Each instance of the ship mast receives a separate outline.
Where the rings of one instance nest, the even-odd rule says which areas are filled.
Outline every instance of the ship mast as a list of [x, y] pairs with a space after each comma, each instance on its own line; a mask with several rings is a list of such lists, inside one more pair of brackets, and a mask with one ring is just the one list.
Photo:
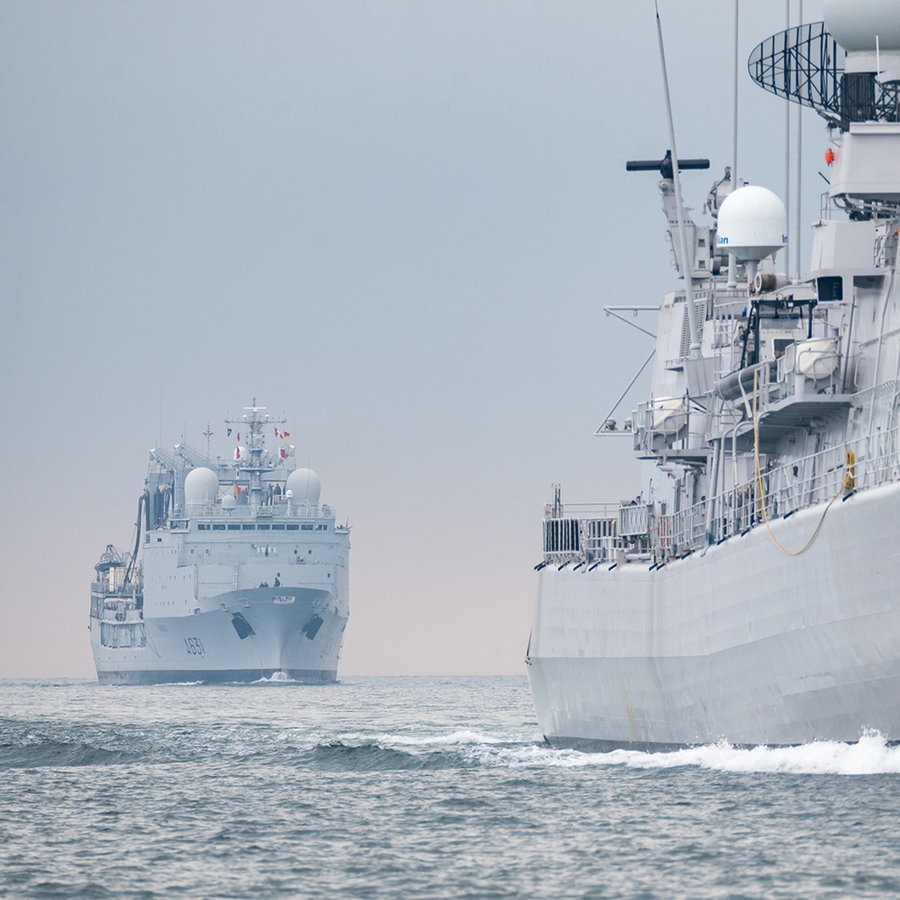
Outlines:
[[692, 359], [697, 359], [701, 356], [700, 341], [700, 326], [697, 320], [699, 314], [693, 301], [690, 266], [685, 221], [680, 182], [679, 163], [675, 140], [674, 122], [672, 112], [660, 15], [657, 3], [655, 6], [659, 51], [671, 151], [673, 176], [681, 255], [683, 262], [683, 274], [690, 341], [689, 354]]
[[263, 427], [270, 424], [274, 427], [285, 424], [286, 419], [274, 419], [265, 413], [267, 407], [257, 407], [255, 397], [252, 406], [244, 408], [244, 414], [240, 420], [225, 420], [226, 425], [243, 429], [247, 437], [245, 444], [248, 454], [247, 458], [236, 454], [237, 471], [246, 473], [248, 478], [249, 506], [251, 515], [256, 515], [262, 505], [262, 474], [266, 467], [264, 459], [265, 449], [265, 437], [263, 431]]

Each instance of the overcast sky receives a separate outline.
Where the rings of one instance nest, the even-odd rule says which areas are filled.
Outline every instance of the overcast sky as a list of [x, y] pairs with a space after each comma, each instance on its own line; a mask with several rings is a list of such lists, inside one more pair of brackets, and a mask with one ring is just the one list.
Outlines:
[[[222, 421], [254, 400], [287, 419], [301, 459], [320, 472], [324, 499], [352, 524], [351, 611], [342, 674], [522, 673], [541, 555], [540, 522], [555, 481], [568, 501], [619, 500], [640, 490], [640, 470], [623, 443], [591, 436], [651, 348], [648, 339], [603, 314], [604, 304], [654, 304], [675, 282], [652, 174], [625, 175], [627, 158], [660, 158], [668, 143], [652, 4], [521, 0], [214, 2], [0, 0], [0, 234], [3, 512], [0, 518], [0, 677], [93, 676], [87, 625], [92, 568], [107, 543], [128, 547], [151, 446], [204, 445], [209, 423], [213, 449], [229, 452]], [[712, 171], [685, 174], [685, 200], [699, 212], [710, 186], [731, 160], [733, 12], [726, 0], [660, 0], [680, 154], [711, 158]], [[741, 176], [783, 193], [783, 103], [752, 86], [745, 69], [751, 47], [785, 26], [784, 2], [741, 4]], [[817, 212], [824, 130], [812, 113], [804, 123], [804, 225]], [[806, 0], [805, 20], [821, 19], [821, 4]]]

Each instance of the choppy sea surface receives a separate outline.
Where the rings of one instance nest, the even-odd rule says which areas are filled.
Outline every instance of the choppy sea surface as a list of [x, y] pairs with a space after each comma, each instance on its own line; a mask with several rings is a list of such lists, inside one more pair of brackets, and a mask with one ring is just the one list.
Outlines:
[[409, 678], [347, 678], [337, 685], [102, 687], [87, 681], [0, 682], [0, 896], [117, 898], [398, 897], [879, 897], [900, 895], [900, 750], [869, 734], [857, 744], [822, 743], [787, 749], [737, 749], [721, 744], [665, 753], [622, 751], [590, 754], [550, 748], [540, 739], [526, 678]]

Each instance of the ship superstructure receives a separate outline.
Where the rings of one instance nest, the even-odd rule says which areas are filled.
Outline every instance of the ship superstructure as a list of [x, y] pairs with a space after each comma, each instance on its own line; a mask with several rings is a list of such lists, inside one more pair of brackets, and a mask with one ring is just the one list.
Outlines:
[[295, 466], [295, 453], [282, 419], [275, 419], [254, 403], [239, 419], [226, 420], [227, 436], [235, 442], [228, 458], [214, 457], [180, 443], [173, 451], [151, 450], [146, 486], [139, 500], [135, 544], [130, 553], [108, 546], [97, 565], [91, 592], [91, 641], [100, 683], [223, 682], [278, 678], [304, 682], [335, 681], [348, 614], [349, 526], [337, 524], [332, 508], [320, 502], [320, 478], [311, 468]]
[[845, 3], [826, 2], [826, 23], [807, 24], [776, 35], [756, 48], [750, 60], [750, 74], [763, 88], [816, 109], [827, 122], [829, 188], [814, 226], [809, 273], [796, 279], [780, 271], [774, 260], [787, 238], [785, 208], [769, 190], [734, 183], [729, 169], [714, 185], [707, 202], [709, 225], [680, 218], [674, 201], [678, 168], [700, 168], [706, 161], [637, 161], [629, 169], [655, 169], [682, 288], [667, 295], [659, 308], [651, 395], [623, 426], [608, 420], [600, 431], [630, 435], [637, 459], [652, 461], [668, 491], [647, 489], [634, 503], [564, 505], [559, 488], [545, 513], [537, 604], [527, 661], [540, 727], [551, 742], [581, 746], [694, 744], [724, 739], [737, 744], [794, 744], [817, 739], [856, 740], [869, 727], [900, 740], [900, 295], [896, 272], [900, 211], [900, 9], [895, 2]]

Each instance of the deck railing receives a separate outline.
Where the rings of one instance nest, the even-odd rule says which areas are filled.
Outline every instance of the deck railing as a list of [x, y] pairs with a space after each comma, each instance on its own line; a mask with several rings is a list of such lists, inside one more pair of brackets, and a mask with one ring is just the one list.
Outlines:
[[[833, 497], [900, 481], [900, 430], [899, 426], [769, 468], [762, 462], [761, 479], [755, 477], [716, 495], [710, 502], [705, 501], [666, 514], [661, 504], [603, 504], [594, 514], [589, 507], [562, 506], [555, 510], [548, 508], [544, 524], [544, 564], [615, 562], [637, 549], [660, 564], [744, 533], [764, 521], [763, 502], [769, 522], [790, 516], [802, 509], [829, 502]], [[576, 536], [573, 541], [554, 540], [554, 535]]]

